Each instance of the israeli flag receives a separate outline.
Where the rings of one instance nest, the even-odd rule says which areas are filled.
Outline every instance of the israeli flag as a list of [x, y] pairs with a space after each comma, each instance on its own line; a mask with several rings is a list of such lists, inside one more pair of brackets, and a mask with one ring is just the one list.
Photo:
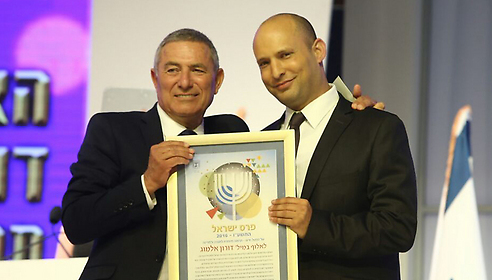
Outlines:
[[459, 110], [454, 122], [451, 136], [445, 181], [440, 206], [429, 280], [479, 280], [486, 279], [486, 275], [479, 223], [473, 176], [473, 169], [470, 145], [470, 130], [471, 110], [470, 106], [465, 106]]

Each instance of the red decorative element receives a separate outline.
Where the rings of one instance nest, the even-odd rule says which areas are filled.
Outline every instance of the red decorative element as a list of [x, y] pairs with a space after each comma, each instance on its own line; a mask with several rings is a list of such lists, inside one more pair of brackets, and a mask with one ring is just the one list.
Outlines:
[[205, 212], [210, 216], [211, 220], [215, 215], [217, 212], [219, 208], [217, 207], [216, 207], [212, 209]]

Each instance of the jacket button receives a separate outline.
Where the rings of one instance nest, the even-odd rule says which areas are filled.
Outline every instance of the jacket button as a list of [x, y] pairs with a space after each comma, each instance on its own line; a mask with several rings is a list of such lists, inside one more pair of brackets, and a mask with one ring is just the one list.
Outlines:
[[163, 257], [161, 256], [157, 256], [155, 260], [157, 263], [158, 261], [158, 263], [163, 261]]

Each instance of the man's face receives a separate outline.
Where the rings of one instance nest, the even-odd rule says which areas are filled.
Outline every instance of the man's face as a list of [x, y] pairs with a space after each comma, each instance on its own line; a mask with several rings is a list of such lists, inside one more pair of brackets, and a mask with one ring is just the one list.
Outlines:
[[200, 42], [182, 41], [167, 43], [162, 49], [159, 64], [156, 69], [151, 69], [153, 82], [156, 90], [159, 106], [174, 120], [184, 126], [193, 129], [201, 123], [204, 114], [206, 110], [210, 105], [222, 82], [224, 76], [222, 68], [215, 72], [213, 62], [210, 54], [210, 50], [206, 44]]
[[323, 93], [318, 90], [320, 87], [319, 79], [320, 63], [322, 59], [320, 59], [314, 48], [307, 46], [305, 38], [300, 31], [296, 31], [294, 23], [287, 19], [283, 18], [278, 18], [265, 23], [260, 27], [256, 34], [253, 44], [253, 48], [256, 59], [260, 69], [262, 80], [267, 89], [282, 103], [293, 110], [301, 110], [314, 99]]

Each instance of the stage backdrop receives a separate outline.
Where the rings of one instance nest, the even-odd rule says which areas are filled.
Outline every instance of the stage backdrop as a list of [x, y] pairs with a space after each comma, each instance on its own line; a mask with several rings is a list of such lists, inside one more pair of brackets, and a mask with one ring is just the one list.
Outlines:
[[192, 0], [175, 1], [153, 0], [144, 1], [114, 0], [93, 1], [87, 0], [70, 1], [58, 0], [1, 0], [0, 5], [0, 146], [0, 256], [9, 258], [13, 251], [26, 247], [30, 243], [38, 241], [45, 246], [34, 246], [23, 254], [16, 255], [17, 258], [53, 257], [56, 244], [48, 218], [51, 208], [60, 204], [70, 177], [69, 166], [74, 161], [85, 131], [85, 126], [89, 117], [103, 108], [110, 109], [148, 109], [156, 99], [150, 75], [155, 49], [164, 36], [174, 30], [185, 27], [195, 28], [207, 34], [216, 45], [227, 77], [208, 114], [245, 112], [245, 118], [253, 130], [258, 130], [281, 115], [283, 108], [263, 87], [252, 50], [252, 40], [256, 29], [263, 20], [277, 12], [296, 12], [310, 19], [320, 37], [328, 38], [331, 7], [331, 1], [322, 0], [310, 1], [309, 5], [293, 0], [260, 1]]
[[[112, 100], [124, 109], [148, 109], [156, 100], [150, 74], [156, 48], [165, 36], [174, 30], [186, 27], [196, 29], [204, 33], [214, 42], [219, 54], [221, 67], [225, 70], [225, 79], [221, 88], [207, 114], [230, 113], [245, 113], [245, 119], [252, 130], [260, 130], [280, 116], [284, 109], [276, 99], [270, 95], [262, 84], [258, 67], [252, 51], [252, 41], [257, 27], [270, 16], [280, 12], [291, 12], [300, 14], [309, 19], [314, 26], [318, 36], [324, 39], [328, 39], [332, 0], [312, 0], [308, 6], [305, 2], [292, 0], [274, 1], [255, 0], [243, 1], [217, 0], [192, 0], [174, 1], [150, 0], [142, 2], [129, 0], [105, 0], [93, 2], [92, 54], [91, 61], [91, 80], [88, 112], [89, 116], [105, 107], [108, 99]], [[133, 89], [148, 89], [150, 100], [146, 102], [127, 102], [134, 99], [130, 95], [139, 91]], [[109, 91], [111, 98], [107, 98], [103, 93]], [[121, 92], [121, 99], [116, 97]], [[128, 103], [135, 106], [128, 107]]]
[[[21, 249], [53, 232], [49, 222], [49, 214], [52, 207], [61, 205], [61, 199], [70, 178], [69, 165], [74, 162], [83, 136], [86, 116], [86, 106], [88, 51], [90, 31], [90, 0], [71, 1], [59, 0], [1, 0], [0, 5], [0, 182], [0, 258], [10, 256], [14, 248]], [[46, 242], [40, 241], [45, 246], [33, 246], [29, 254], [19, 254], [14, 257], [21, 258], [53, 257], [56, 244], [54, 237], [49, 237]]]

